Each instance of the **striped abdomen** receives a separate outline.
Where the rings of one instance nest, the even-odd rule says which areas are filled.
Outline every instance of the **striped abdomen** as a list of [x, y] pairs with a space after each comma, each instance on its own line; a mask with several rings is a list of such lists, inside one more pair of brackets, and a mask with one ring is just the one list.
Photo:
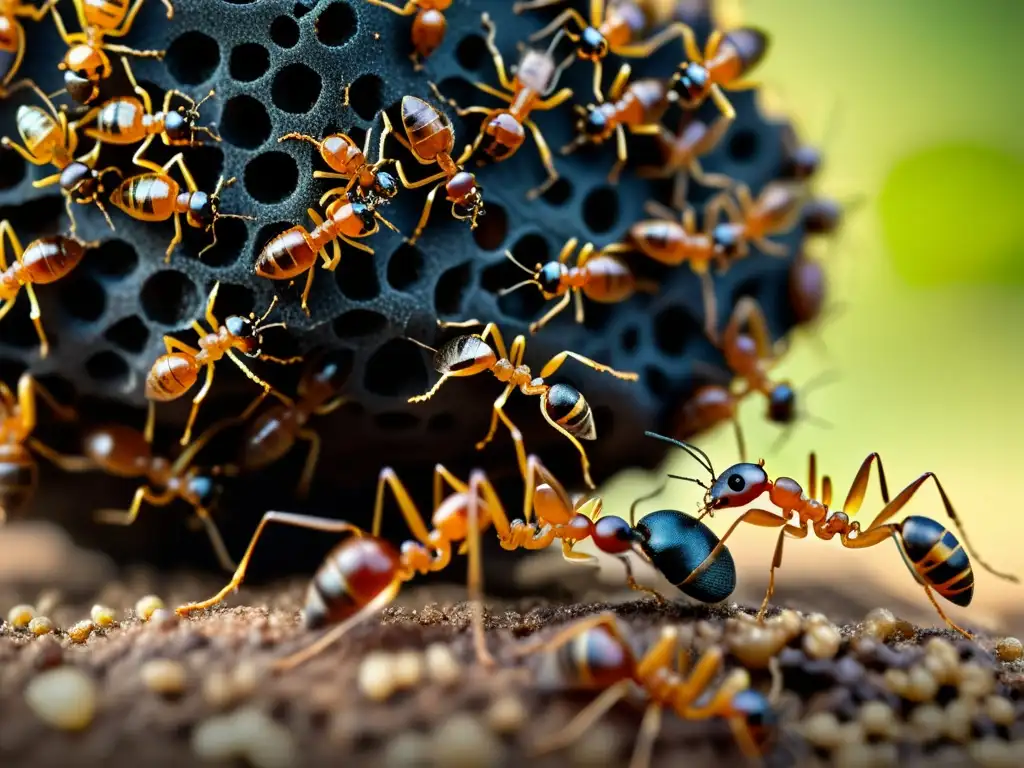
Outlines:
[[689, 236], [678, 222], [663, 220], [646, 220], [634, 224], [630, 230], [630, 239], [643, 254], [656, 261], [671, 266], [678, 266], [691, 254], [688, 245]]
[[85, 19], [87, 25], [106, 30], [116, 29], [121, 23], [126, 15], [130, 0], [81, 0]]
[[626, 300], [635, 293], [636, 283], [635, 277], [625, 263], [614, 257], [605, 255], [598, 255], [588, 260], [583, 268], [587, 274], [588, 278], [582, 288], [584, 294], [594, 301], [606, 303], [615, 303]]
[[544, 396], [542, 400], [542, 406], [548, 417], [575, 437], [582, 440], [595, 440], [597, 436], [592, 410], [582, 394], [572, 386], [563, 383], [559, 383], [552, 386]]
[[960, 606], [968, 606], [972, 600], [974, 583], [972, 568], [966, 551], [953, 533], [936, 521], [923, 516], [909, 516], [901, 523], [902, 535], [895, 537], [903, 557], [917, 580], [933, 589], [949, 601]]
[[184, 394], [196, 383], [200, 367], [193, 356], [179, 352], [175, 352], [162, 355], [157, 359], [148, 373], [145, 385], [145, 395], [149, 400], [160, 401], [168, 401], [176, 399]]
[[314, 575], [306, 592], [304, 623], [309, 629], [342, 621], [352, 616], [379, 595], [390, 589], [397, 590], [400, 559], [398, 552], [385, 540], [367, 537], [353, 537], [343, 542], [330, 552], [323, 564]]
[[46, 284], [51, 283], [65, 276], [81, 262], [86, 249], [80, 241], [58, 235], [39, 238], [31, 243], [24, 251], [21, 259], [22, 277], [26, 282], [37, 284]]
[[152, 222], [168, 220], [175, 212], [176, 199], [181, 189], [176, 181], [166, 174], [147, 173], [125, 179], [111, 194], [110, 202], [131, 217], [141, 221]]
[[636, 662], [630, 649], [609, 627], [599, 625], [575, 637], [572, 641], [561, 646], [554, 652], [561, 680], [573, 687], [588, 690], [603, 690], [623, 680], [632, 679], [635, 673]]
[[769, 39], [765, 33], [758, 29], [747, 27], [735, 29], [727, 33], [722, 41], [716, 60], [721, 56], [737, 63], [738, 71], [727, 80], [718, 80], [718, 82], [728, 82], [746, 73], [757, 65], [762, 59], [767, 50]]
[[297, 432], [300, 427], [296, 411], [280, 404], [264, 412], [251, 422], [243, 440], [241, 464], [248, 470], [258, 469], [268, 466], [283, 457], [295, 445]]
[[57, 153], [57, 147], [63, 147], [64, 139], [63, 133], [59, 125], [48, 113], [37, 107], [23, 105], [18, 108], [16, 115], [16, 123], [18, 131], [26, 147], [33, 156], [40, 160], [51, 161]]
[[296, 226], [281, 233], [266, 243], [256, 260], [255, 274], [273, 280], [282, 280], [294, 278], [314, 266], [317, 252], [312, 243], [308, 232], [302, 226]]
[[454, 147], [454, 131], [448, 116], [420, 98], [406, 95], [402, 100], [401, 109], [402, 123], [414, 153], [423, 160], [430, 161], [442, 154], [450, 154]]
[[95, 129], [87, 132], [91, 136], [95, 136], [104, 142], [119, 145], [136, 143], [146, 137], [146, 129], [143, 118], [147, 115], [144, 106], [140, 100], [133, 97], [123, 97], [108, 102], [102, 106], [96, 118]]
[[23, 445], [11, 444], [0, 447], [0, 521], [16, 513], [31, 501], [37, 484], [37, 466], [34, 458]]

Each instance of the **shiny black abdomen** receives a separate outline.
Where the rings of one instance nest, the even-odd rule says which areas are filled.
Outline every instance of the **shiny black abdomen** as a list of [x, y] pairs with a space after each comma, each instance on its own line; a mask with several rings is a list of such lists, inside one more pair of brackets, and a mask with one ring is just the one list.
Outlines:
[[658, 570], [684, 593], [700, 601], [709, 603], [724, 600], [734, 591], [736, 584], [735, 564], [728, 549], [722, 549], [713, 562], [702, 574], [689, 584], [683, 583], [697, 567], [703, 563], [720, 539], [705, 525], [692, 516], [673, 510], [660, 510], [644, 516], [634, 527], [641, 538], [640, 546]]

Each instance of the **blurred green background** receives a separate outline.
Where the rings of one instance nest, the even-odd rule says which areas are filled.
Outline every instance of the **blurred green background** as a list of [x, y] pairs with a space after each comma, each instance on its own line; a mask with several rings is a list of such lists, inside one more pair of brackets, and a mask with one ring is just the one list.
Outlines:
[[[816, 184], [818, 193], [840, 199], [864, 196], [835, 243], [815, 242], [811, 253], [827, 260], [831, 306], [815, 329], [799, 333], [776, 373], [798, 385], [832, 369], [839, 379], [803, 400], [808, 411], [835, 424], [831, 430], [802, 422], [778, 452], [768, 452], [779, 432], [763, 419], [764, 402], [751, 398], [741, 414], [750, 452], [765, 457], [770, 476], [789, 475], [806, 483], [808, 451], [817, 451], [820, 468], [833, 476], [840, 504], [862, 459], [873, 450], [881, 453], [893, 493], [927, 469], [938, 473], [977, 550], [998, 568], [1024, 572], [1024, 452], [1020, 447], [1024, 410], [1024, 91], [1020, 75], [1019, 35], [1024, 26], [1024, 3], [1017, 0], [920, 0], [837, 2], [814, 0], [744, 0], [719, 6], [716, 15], [723, 28], [744, 21], [770, 30], [773, 46], [756, 75], [766, 88], [765, 104], [780, 104], [795, 117], [802, 140], [825, 145], [826, 164]], [[811, 579], [854, 593], [896, 593], [930, 610], [925, 597], [903, 565], [895, 545], [841, 552], [838, 542], [789, 541], [778, 584]], [[1000, 623], [1024, 611], [1024, 589], [978, 572], [974, 604], [966, 613], [944, 603], [953, 618]], [[777, 532], [743, 526], [730, 541], [746, 587], [764, 588]], [[653, 474], [626, 473], [605, 488], [607, 510], [623, 510], [657, 481]], [[719, 469], [739, 459], [730, 426], [699, 439]], [[700, 490], [681, 482], [647, 508], [672, 505], [689, 512], [699, 504]], [[944, 519], [938, 495], [930, 483], [909, 506], [909, 512]], [[881, 506], [874, 481], [860, 516], [865, 525]], [[693, 463], [679, 457], [665, 466], [668, 471], [693, 470]], [[721, 534], [733, 518], [719, 514], [711, 526]]]

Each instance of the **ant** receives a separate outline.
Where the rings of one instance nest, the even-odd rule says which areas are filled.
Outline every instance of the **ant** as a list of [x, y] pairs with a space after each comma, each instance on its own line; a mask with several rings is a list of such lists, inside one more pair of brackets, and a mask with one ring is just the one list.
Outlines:
[[804, 254], [799, 254], [792, 264], [789, 271], [788, 288], [789, 301], [797, 324], [804, 325], [814, 322], [821, 314], [826, 299], [827, 285], [824, 269], [819, 261], [808, 257]]
[[482, 214], [482, 199], [475, 175], [463, 169], [463, 165], [472, 153], [472, 145], [467, 146], [458, 161], [453, 160], [451, 153], [454, 147], [455, 135], [451, 122], [446, 114], [418, 97], [405, 95], [401, 103], [401, 118], [406, 137], [394, 132], [387, 114], [382, 112], [386, 132], [392, 135], [422, 165], [436, 164], [442, 169], [436, 174], [410, 183], [399, 160], [394, 163], [403, 187], [413, 189], [439, 182], [428, 194], [417, 227], [407, 242], [414, 245], [426, 226], [434, 200], [439, 189], [444, 186], [447, 200], [452, 203], [452, 217], [461, 220], [469, 220], [471, 229], [476, 229], [478, 217]]
[[[150, 94], [138, 85], [127, 59], [122, 57], [122, 63], [136, 97], [122, 96], [111, 99], [87, 112], [78, 122], [79, 127], [95, 120], [95, 127], [89, 127], [84, 132], [88, 137], [107, 144], [128, 145], [142, 141], [132, 161], [144, 168], [154, 167], [140, 160], [158, 135], [166, 146], [196, 146], [196, 133], [203, 133], [218, 143], [222, 138], [209, 127], [196, 125], [200, 118], [199, 108], [216, 93], [212, 90], [198, 102], [188, 95], [176, 89], [166, 91], [161, 111], [154, 113]], [[189, 104], [172, 110], [170, 105], [175, 95]]]
[[[211, 242], [197, 253], [199, 258], [217, 245], [216, 221], [226, 218], [254, 220], [250, 215], [220, 213], [219, 209], [222, 190], [235, 183], [236, 179], [220, 177], [212, 193], [201, 192], [185, 163], [182, 153], [177, 153], [162, 166], [142, 158], [138, 151], [134, 158], [136, 164], [152, 171], [125, 178], [111, 194], [110, 203], [135, 220], [147, 222], [163, 222], [173, 218], [174, 234], [165, 252], [165, 263], [169, 263], [173, 252], [183, 237], [181, 220], [182, 214], [190, 227], [213, 233]], [[178, 165], [185, 183], [185, 189], [168, 173], [174, 165]]]
[[107, 173], [116, 173], [119, 177], [123, 175], [119, 168], [111, 166], [98, 171], [94, 169], [102, 146], [98, 141], [89, 152], [78, 159], [73, 158], [78, 142], [77, 123], [69, 123], [65, 113], [57, 111], [49, 97], [30, 81], [23, 80], [15, 87], [27, 87], [33, 90], [46, 106], [49, 112], [35, 106], [20, 105], [16, 114], [16, 125], [25, 147], [5, 136], [0, 140], [0, 144], [15, 151], [28, 162], [38, 166], [52, 164], [59, 170], [56, 174], [33, 181], [33, 188], [43, 188], [59, 183], [63, 195], [70, 223], [70, 233], [74, 235], [78, 231], [71, 204], [95, 204], [102, 213], [109, 227], [115, 229], [102, 200], [105, 189], [101, 179]]
[[[475, 607], [472, 625], [477, 661], [488, 667], [496, 663], [487, 648], [482, 617], [482, 579], [480, 533], [489, 520], [487, 504], [481, 504], [481, 487], [488, 482], [482, 470], [472, 471], [467, 485], [455, 477], [440, 463], [434, 469], [434, 499], [430, 530], [401, 481], [390, 466], [380, 470], [371, 532], [366, 531], [346, 521], [275, 511], [265, 512], [230, 582], [212, 598], [177, 607], [177, 614], [184, 615], [216, 605], [238, 589], [243, 580], [256, 545], [269, 522], [330, 533], [350, 535], [329, 553], [307, 589], [303, 621], [307, 630], [333, 624], [333, 628], [305, 648], [273, 664], [278, 671], [291, 669], [320, 654], [350, 630], [390, 604], [403, 584], [419, 574], [441, 571], [450, 563], [454, 551], [468, 550], [469, 563], [467, 584], [470, 600]], [[397, 549], [380, 535], [385, 493], [390, 490], [414, 537]], [[445, 482], [454, 492], [443, 497]]]
[[[765, 254], [782, 258], [788, 254], [788, 248], [766, 238], [790, 231], [798, 222], [807, 197], [805, 184], [795, 182], [773, 181], [764, 187], [755, 200], [746, 184], [738, 184], [735, 189], [736, 201], [732, 199], [727, 191], [719, 194], [708, 206], [715, 214], [710, 220], [715, 251], [730, 259], [744, 257], [749, 254], [749, 243], [753, 242]], [[717, 224], [718, 213], [724, 210], [730, 221]]]
[[[494, 402], [491, 423], [486, 436], [475, 445], [480, 451], [493, 439], [500, 419], [507, 428], [514, 443], [521, 472], [525, 478], [527, 471], [526, 453], [521, 433], [504, 411], [506, 400], [518, 388], [523, 395], [540, 396], [540, 411], [545, 420], [572, 443], [580, 453], [584, 480], [589, 488], [596, 487], [590, 475], [590, 463], [583, 445], [578, 441], [596, 439], [596, 429], [591, 409], [581, 392], [566, 383], [546, 384], [545, 379], [551, 377], [570, 357], [594, 370], [628, 381], [637, 381], [637, 373], [618, 371], [571, 351], [563, 351], [550, 358], [536, 378], [522, 361], [525, 354], [526, 337], [521, 335], [515, 337], [507, 354], [501, 332], [494, 322], [486, 324], [480, 334], [457, 336], [436, 349], [413, 339], [414, 343], [434, 353], [433, 365], [442, 376], [428, 392], [408, 399], [411, 404], [430, 400], [449, 378], [473, 376], [489, 370], [506, 387]], [[438, 328], [465, 328], [484, 324], [474, 319], [462, 322], [438, 322]], [[487, 343], [488, 336], [493, 339], [493, 347]]]
[[0, 51], [4, 55], [6, 68], [0, 80], [0, 98], [4, 98], [9, 93], [8, 87], [20, 68], [26, 51], [25, 30], [19, 19], [26, 18], [36, 23], [40, 22], [58, 0], [46, 0], [40, 7], [34, 7], [24, 0], [1, 0], [0, 5]]
[[669, 91], [664, 81], [646, 78], [627, 84], [632, 68], [627, 63], [621, 67], [608, 93], [611, 100], [606, 102], [599, 91], [596, 104], [588, 104], [585, 108], [579, 105], [575, 107], [580, 116], [577, 126], [578, 136], [561, 150], [565, 155], [586, 144], [600, 145], [615, 135], [617, 160], [609, 174], [609, 183], [616, 183], [628, 159], [625, 127], [634, 135], [657, 135], [663, 130], [659, 122], [669, 105], [668, 95]]
[[59, 404], [50, 392], [28, 373], [24, 373], [19, 377], [16, 396], [4, 382], [0, 381], [0, 474], [0, 526], [11, 515], [28, 505], [34, 495], [38, 482], [38, 466], [30, 450], [44, 454], [49, 450], [39, 441], [31, 436], [37, 424], [37, 397], [45, 403], [61, 421], [72, 421], [76, 416], [71, 408]]
[[223, 491], [216, 477], [236, 474], [236, 469], [229, 465], [203, 472], [193, 466], [195, 456], [231, 421], [226, 419], [213, 425], [193, 442], [173, 461], [153, 454], [152, 448], [156, 409], [150, 403], [147, 420], [143, 432], [119, 423], [95, 427], [86, 432], [82, 440], [83, 455], [65, 455], [44, 447], [35, 447], [40, 454], [64, 471], [73, 472], [100, 471], [116, 477], [144, 479], [145, 483], [137, 489], [128, 510], [100, 510], [95, 514], [98, 522], [120, 525], [131, 525], [137, 518], [144, 503], [159, 507], [167, 506], [177, 499], [189, 504], [204, 527], [220, 564], [227, 572], [236, 568], [210, 512]]
[[529, 327], [529, 333], [534, 334], [565, 309], [575, 296], [575, 321], [581, 324], [584, 320], [583, 296], [601, 303], [618, 303], [628, 300], [638, 290], [652, 293], [657, 291], [657, 285], [636, 279], [626, 263], [602, 250], [595, 250], [594, 244], [586, 243], [578, 253], [573, 268], [566, 263], [576, 251], [578, 240], [572, 237], [564, 245], [557, 259], [543, 264], [537, 263], [532, 270], [516, 260], [513, 254], [506, 250], [505, 255], [512, 263], [532, 277], [499, 292], [501, 297], [527, 285], [536, 285], [545, 299], [561, 298], [551, 309]]
[[[934, 591], [956, 605], [967, 607], [973, 598], [974, 578], [969, 555], [971, 548], [964, 529], [935, 473], [925, 472], [890, 499], [879, 453], [871, 453], [862, 462], [840, 511], [829, 508], [832, 502], [832, 482], [828, 476], [823, 476], [821, 499], [817, 497], [816, 456], [810, 455], [809, 480], [806, 492], [793, 478], [781, 477], [772, 482], [765, 471], [763, 458], [757, 464], [741, 463], [731, 466], [720, 475], [716, 474], [707, 455], [694, 446], [651, 433], [646, 434], [684, 448], [712, 476], [709, 484], [695, 478], [681, 478], [705, 488], [702, 516], [712, 516], [716, 510], [746, 506], [767, 492], [769, 502], [779, 513], [757, 508], [747, 509], [732, 524], [714, 548], [723, 552], [726, 540], [741, 523], [780, 528], [766, 594], [756, 618], [762, 622], [774, 589], [775, 570], [781, 565], [785, 537], [805, 538], [810, 534], [827, 541], [838, 535], [843, 547], [855, 549], [870, 547], [894, 538], [909, 570], [947, 626], [969, 639], [972, 635], [948, 618], [935, 598]], [[897, 523], [890, 522], [929, 479], [934, 480], [945, 510], [960, 537], [933, 519], [921, 516], [910, 516]], [[884, 506], [871, 523], [862, 529], [858, 522], [850, 520], [859, 510], [865, 497], [873, 462], [877, 464], [880, 492]], [[1019, 577], [998, 572], [975, 555], [982, 567], [999, 578], [1016, 583]]]
[[749, 673], [744, 669], [733, 669], [716, 688], [714, 683], [725, 664], [724, 650], [714, 645], [704, 651], [692, 667], [690, 653], [681, 651], [679, 632], [676, 627], [665, 627], [654, 645], [638, 658], [613, 612], [603, 612], [574, 622], [547, 638], [529, 640], [514, 651], [516, 656], [544, 655], [554, 659], [559, 681], [576, 689], [600, 692], [598, 697], [555, 733], [535, 745], [532, 754], [541, 754], [567, 747], [579, 739], [618, 702], [627, 697], [636, 685], [645, 693], [648, 702], [630, 763], [631, 768], [648, 768], [665, 708], [686, 720], [721, 718], [727, 721], [742, 752], [749, 758], [759, 758], [770, 740], [776, 725], [776, 714], [767, 697], [750, 687]]
[[[53, 283], [69, 274], [82, 261], [87, 249], [96, 247], [99, 243], [82, 241], [74, 237], [59, 235], [46, 236], [33, 241], [24, 250], [9, 220], [2, 220], [0, 224], [0, 298], [4, 305], [0, 308], [0, 318], [5, 317], [15, 303], [23, 286], [30, 302], [30, 316], [40, 343], [40, 358], [47, 358], [49, 351], [49, 345], [41, 320], [41, 312], [33, 286]], [[3, 238], [6, 234], [14, 255], [14, 262], [8, 265]]]
[[[577, 59], [592, 61], [594, 66], [593, 79], [593, 91], [596, 99], [602, 102], [601, 85], [604, 59], [611, 53], [621, 57], [645, 59], [669, 41], [694, 35], [689, 27], [681, 22], [670, 23], [666, 28], [645, 41], [634, 42], [645, 26], [642, 16], [638, 19], [622, 4], [614, 4], [608, 0], [589, 0], [589, 21], [573, 8], [567, 9], [561, 13], [547, 26], [530, 36], [530, 42], [544, 38], [556, 30], [561, 30], [575, 43]], [[515, 13], [556, 5], [565, 0], [524, 0], [512, 6]], [[579, 32], [571, 31], [564, 25], [572, 21], [578, 26]]]
[[[195, 418], [212, 385], [216, 362], [226, 355], [251, 380], [264, 390], [264, 395], [272, 394], [288, 407], [293, 407], [293, 401], [253, 373], [237, 355], [236, 350], [249, 357], [284, 364], [299, 362], [302, 357], [278, 358], [262, 352], [263, 332], [273, 328], [287, 328], [284, 322], [265, 324], [266, 319], [279, 301], [275, 296], [264, 314], [258, 318], [251, 312], [247, 318], [237, 315], [228, 316], [222, 326], [212, 312], [220, 286], [219, 280], [214, 286], [207, 301], [205, 317], [210, 330], [205, 329], [198, 321], [192, 321], [191, 326], [198, 336], [198, 348], [194, 348], [170, 336], [164, 336], [165, 353], [154, 362], [146, 378], [145, 393], [148, 400], [164, 402], [180, 398], [194, 386], [202, 369], [206, 367], [206, 377], [203, 385], [192, 401], [192, 407], [180, 443], [183, 447], [189, 443]], [[239, 419], [246, 420], [262, 398], [249, 407]]]
[[769, 38], [763, 31], [748, 27], [738, 28], [726, 33], [716, 30], [709, 36], [703, 54], [692, 29], [683, 25], [682, 37], [688, 60], [681, 63], [671, 80], [671, 88], [683, 108], [690, 111], [697, 109], [710, 97], [724, 117], [731, 122], [735, 117], [735, 110], [725, 94], [724, 89], [735, 91], [752, 89], [757, 85], [740, 79], [758, 64], [767, 50]]
[[[130, 8], [125, 0], [73, 0], [81, 32], [69, 34], [61, 17], [53, 7], [51, 10], [58, 33], [69, 49], [57, 69], [64, 71], [65, 88], [73, 100], [86, 106], [100, 95], [100, 81], [110, 76], [112, 69], [110, 61], [105, 51], [145, 58], [163, 59], [165, 52], [156, 50], [139, 50], [104, 41], [109, 37], [123, 37], [128, 34], [144, 0], [134, 0]], [[170, 0], [162, 0], [167, 12], [167, 19], [173, 18], [173, 7]]]
[[541, 160], [547, 173], [547, 179], [540, 185], [528, 191], [527, 199], [534, 199], [549, 189], [560, 177], [554, 165], [551, 153], [541, 130], [530, 117], [533, 112], [554, 110], [574, 94], [570, 88], [563, 88], [552, 95], [568, 60], [557, 66], [552, 54], [563, 33], [557, 35], [546, 51], [526, 49], [512, 78], [508, 75], [503, 58], [495, 42], [496, 28], [488, 14], [483, 13], [482, 23], [487, 32], [485, 42], [492, 58], [502, 90], [479, 82], [473, 82], [478, 89], [508, 103], [507, 107], [497, 109], [477, 106], [461, 109], [454, 100], [443, 97], [434, 86], [435, 93], [456, 109], [459, 116], [477, 113], [485, 116], [477, 137], [472, 145], [471, 154], [475, 152], [485, 140], [484, 152], [495, 161], [503, 161], [513, 156], [524, 143], [527, 128], [533, 137]]
[[410, 16], [415, 14], [411, 30], [411, 39], [414, 50], [410, 57], [414, 64], [414, 68], [417, 72], [423, 68], [422, 59], [428, 58], [444, 41], [448, 24], [443, 13], [450, 8], [453, 0], [407, 0], [404, 6], [398, 6], [385, 0], [366, 0], [369, 4], [381, 7], [401, 16]]

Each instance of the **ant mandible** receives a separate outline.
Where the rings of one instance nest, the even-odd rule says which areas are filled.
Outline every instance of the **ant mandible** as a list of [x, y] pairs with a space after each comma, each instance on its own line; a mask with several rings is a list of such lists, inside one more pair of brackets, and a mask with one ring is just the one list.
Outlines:
[[[65, 88], [72, 99], [80, 104], [88, 104], [100, 95], [100, 81], [110, 76], [112, 68], [106, 51], [144, 58], [162, 59], [166, 52], [155, 50], [139, 50], [104, 41], [109, 37], [124, 37], [130, 30], [144, 0], [134, 0], [130, 8], [125, 0], [73, 0], [81, 32], [69, 34], [60, 15], [55, 8], [51, 9], [57, 31], [69, 49], [57, 69], [64, 71]], [[161, 0], [167, 10], [167, 19], [173, 18], [173, 7], [170, 0]]]
[[19, 70], [23, 60], [26, 48], [25, 31], [19, 19], [26, 18], [36, 23], [40, 22], [58, 0], [46, 0], [40, 7], [35, 7], [25, 0], [5, 0], [0, 6], [0, 51], [5, 59], [4, 64], [6, 68], [0, 80], [0, 98], [4, 98], [9, 94], [8, 87]]
[[[228, 316], [222, 326], [212, 312], [220, 286], [218, 280], [209, 295], [205, 315], [209, 330], [205, 329], [198, 321], [192, 321], [191, 326], [198, 336], [198, 348], [194, 348], [170, 336], [163, 337], [166, 352], [154, 362], [146, 378], [145, 393], [149, 401], [166, 402], [180, 398], [194, 386], [202, 369], [206, 367], [206, 377], [203, 385], [192, 401], [192, 407], [180, 443], [183, 447], [189, 443], [195, 418], [212, 385], [216, 362], [226, 355], [251, 380], [264, 390], [264, 395], [272, 394], [290, 408], [293, 404], [292, 400], [278, 391], [251, 371], [237, 355], [236, 350], [249, 357], [284, 364], [299, 362], [302, 357], [278, 358], [262, 352], [263, 332], [276, 327], [287, 328], [284, 322], [263, 324], [277, 303], [276, 295], [262, 316], [257, 318], [252, 312], [248, 318], [236, 315]], [[247, 419], [260, 398], [240, 418]]]
[[702, 53], [691, 28], [683, 25], [682, 36], [688, 60], [681, 63], [671, 81], [671, 87], [682, 107], [691, 111], [697, 109], [710, 97], [724, 117], [731, 122], [735, 117], [735, 110], [723, 90], [746, 90], [756, 87], [755, 83], [740, 80], [757, 65], [766, 53], [769, 39], [763, 31], [748, 27], [738, 28], [726, 33], [716, 30], [710, 36]]
[[[545, 420], [572, 443], [580, 453], [583, 475], [588, 488], [596, 487], [590, 475], [590, 462], [580, 440], [596, 440], [596, 429], [591, 408], [582, 394], [572, 386], [564, 383], [549, 385], [544, 380], [553, 375], [570, 357], [590, 368], [626, 381], [637, 381], [637, 373], [618, 371], [569, 350], [556, 354], [545, 364], [536, 379], [523, 361], [526, 345], [526, 336], [516, 336], [507, 354], [501, 333], [495, 323], [487, 323], [480, 334], [458, 336], [436, 349], [413, 339], [414, 343], [434, 353], [433, 365], [442, 376], [427, 393], [408, 399], [410, 403], [423, 402], [433, 397], [448, 378], [473, 376], [489, 370], [506, 387], [494, 402], [490, 427], [484, 439], [475, 445], [480, 451], [494, 438], [499, 420], [506, 426], [515, 445], [520, 471], [526, 476], [526, 454], [521, 433], [504, 411], [506, 400], [518, 388], [523, 395], [540, 396], [540, 411]], [[466, 328], [484, 324], [474, 319], [462, 322], [437, 322], [440, 328]], [[493, 341], [493, 347], [486, 342], [489, 336]]]
[[[538, 320], [530, 324], [529, 333], [534, 334], [565, 309], [573, 297], [575, 298], [575, 322], [584, 323], [583, 296], [600, 303], [618, 303], [628, 300], [638, 290], [650, 293], [657, 292], [657, 285], [636, 278], [624, 262], [602, 249], [597, 250], [593, 244], [587, 243], [577, 252], [578, 238], [572, 238], [565, 243], [557, 259], [543, 264], [537, 263], [533, 270], [518, 262], [510, 251], [505, 252], [506, 257], [521, 270], [532, 276], [528, 279], [500, 291], [498, 295], [503, 296], [527, 285], [536, 285], [545, 299], [561, 298], [553, 307]], [[569, 268], [568, 259], [576, 253], [575, 265]]]
[[[969, 555], [971, 548], [964, 529], [943, 487], [934, 473], [926, 471], [890, 500], [880, 455], [873, 452], [862, 462], [841, 509], [831, 509], [832, 483], [828, 476], [823, 477], [821, 499], [817, 498], [816, 455], [810, 455], [809, 482], [806, 491], [792, 478], [780, 477], [772, 482], [764, 468], [764, 462], [735, 464], [717, 475], [707, 454], [692, 445], [648, 432], [648, 436], [671, 443], [686, 450], [712, 476], [709, 484], [695, 478], [676, 478], [695, 483], [705, 489], [702, 517], [723, 509], [745, 506], [767, 493], [769, 502], [779, 513], [757, 508], [747, 509], [732, 523], [714, 549], [721, 550], [734, 530], [742, 523], [780, 528], [770, 571], [769, 584], [757, 617], [762, 622], [774, 589], [775, 570], [781, 566], [785, 536], [802, 539], [813, 533], [817, 538], [828, 541], [838, 536], [843, 547], [854, 549], [872, 547], [893, 537], [907, 566], [946, 625], [971, 640], [972, 635], [949, 619], [935, 598], [934, 591], [957, 606], [968, 606], [973, 598], [974, 578]], [[944, 508], [960, 538], [940, 523], [925, 516], [909, 516], [897, 523], [890, 522], [929, 479], [934, 481]], [[862, 529], [858, 522], [850, 520], [859, 510], [865, 497], [873, 463], [877, 463], [880, 491], [884, 506], [871, 523]], [[1017, 583], [1020, 578], [996, 570], [975, 555], [981, 566], [998, 578]]]
[[551, 152], [541, 130], [530, 117], [533, 112], [554, 110], [574, 94], [570, 88], [563, 88], [553, 95], [566, 61], [557, 66], [552, 53], [563, 34], [559, 32], [545, 52], [526, 48], [512, 78], [508, 75], [502, 55], [495, 42], [496, 28], [488, 14], [483, 13], [482, 23], [487, 32], [485, 42], [494, 64], [502, 90], [480, 82], [472, 83], [480, 90], [509, 104], [504, 108], [472, 107], [462, 108], [452, 99], [443, 97], [431, 83], [436, 95], [455, 108], [458, 115], [483, 114], [484, 120], [470, 151], [471, 155], [483, 144], [485, 153], [495, 161], [504, 161], [513, 156], [523, 144], [529, 129], [548, 177], [543, 183], [527, 192], [527, 199], [534, 199], [549, 189], [560, 177], [554, 165]]
[[415, 14], [411, 30], [411, 39], [414, 50], [410, 57], [413, 61], [415, 70], [419, 72], [423, 67], [422, 59], [429, 57], [444, 41], [447, 25], [444, 12], [450, 8], [453, 0], [407, 0], [404, 6], [399, 6], [385, 0], [366, 0], [369, 4], [381, 7], [401, 16], [410, 16]]

